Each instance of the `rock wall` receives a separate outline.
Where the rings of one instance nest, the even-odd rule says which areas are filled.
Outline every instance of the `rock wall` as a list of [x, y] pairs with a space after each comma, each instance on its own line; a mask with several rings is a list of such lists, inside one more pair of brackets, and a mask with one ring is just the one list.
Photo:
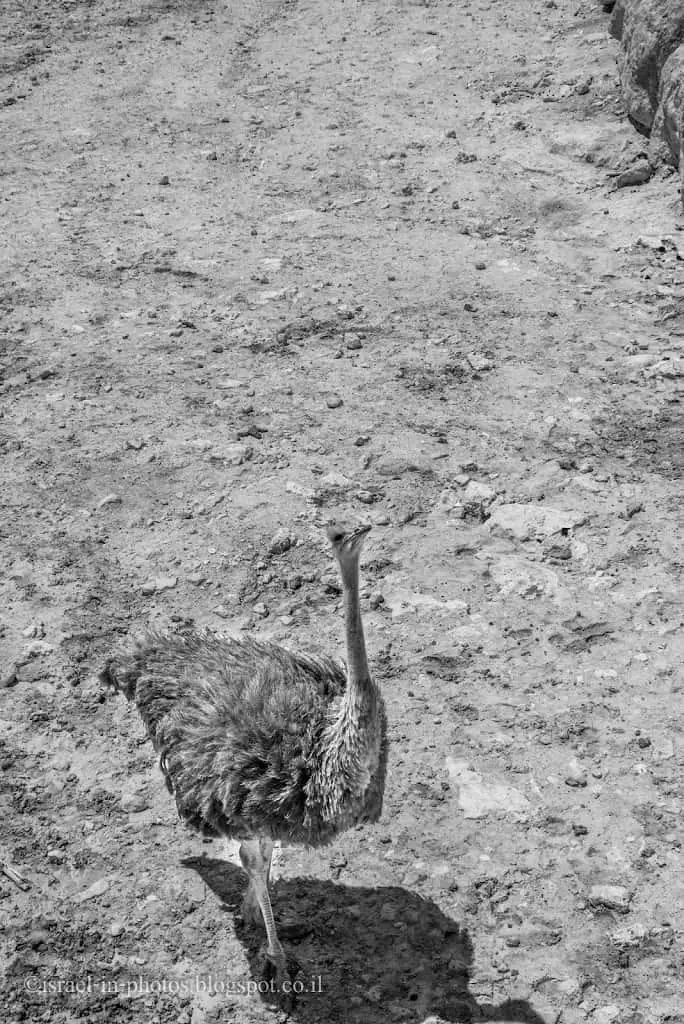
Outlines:
[[640, 132], [650, 137], [649, 156], [656, 163], [664, 160], [680, 166], [683, 131], [682, 121], [684, 106], [684, 0], [616, 0], [612, 11], [611, 32], [621, 43], [622, 48], [618, 62], [623, 94], [629, 117]]

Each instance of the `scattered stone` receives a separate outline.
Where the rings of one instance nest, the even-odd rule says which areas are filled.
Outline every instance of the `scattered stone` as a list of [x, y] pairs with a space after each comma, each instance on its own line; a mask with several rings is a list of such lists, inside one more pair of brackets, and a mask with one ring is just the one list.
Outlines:
[[52, 863], [59, 864], [63, 863], [65, 859], [65, 855], [63, 851], [59, 849], [49, 849], [46, 855], [48, 860]]
[[648, 160], [643, 159], [638, 161], [633, 165], [617, 175], [615, 184], [618, 189], [628, 187], [641, 185], [649, 181], [653, 173], [653, 169]]
[[187, 581], [191, 584], [195, 586], [199, 586], [205, 582], [206, 582], [206, 575], [200, 572], [190, 574], [187, 578]]
[[102, 498], [98, 503], [96, 508], [100, 509], [109, 505], [121, 504], [123, 499], [119, 495], [112, 493]]
[[583, 788], [587, 786], [587, 778], [584, 773], [578, 774], [573, 774], [567, 775], [564, 781], [566, 785], [573, 788]]
[[108, 929], [109, 933], [112, 937], [117, 937], [124, 933], [126, 929], [124, 923], [119, 921], [120, 922], [112, 922]]
[[500, 505], [494, 509], [488, 521], [489, 528], [496, 532], [513, 537], [520, 541], [546, 537], [565, 531], [570, 531], [583, 523], [586, 517], [583, 513], [569, 511], [563, 511], [539, 505], [512, 503]]
[[612, 942], [622, 947], [635, 946], [640, 945], [649, 933], [647, 928], [640, 922], [634, 922], [620, 927], [611, 933], [610, 937]]
[[397, 910], [393, 903], [386, 902], [382, 904], [380, 911], [380, 920], [392, 922], [396, 920], [397, 916]]
[[669, 737], [665, 736], [657, 736], [652, 746], [652, 755], [654, 760], [668, 760], [672, 758], [675, 752], [673, 740]]
[[589, 74], [578, 81], [575, 85], [575, 93], [578, 95], [586, 95], [590, 90], [591, 85], [593, 81], [593, 75]]
[[96, 881], [87, 889], [81, 892], [75, 896], [76, 902], [84, 902], [103, 895], [109, 890], [110, 884], [108, 880], [104, 878], [101, 878]]
[[481, 502], [492, 502], [496, 496], [495, 490], [487, 484], [481, 481], [469, 480], [464, 490], [463, 496], [466, 501]]
[[354, 442], [355, 446], [360, 447], [364, 446], [369, 443], [371, 439], [369, 435], [359, 435]]
[[46, 633], [44, 624], [42, 622], [38, 623], [33, 623], [24, 630], [22, 632], [23, 637], [27, 639], [41, 639], [45, 637]]
[[668, 379], [678, 379], [684, 377], [684, 358], [673, 358], [671, 359], [664, 359], [654, 363], [643, 371], [645, 377], [650, 378], [658, 376]]
[[247, 445], [235, 443], [237, 444], [229, 444], [222, 448], [218, 456], [220, 460], [225, 461], [228, 465], [235, 466], [240, 465], [250, 460], [252, 456], [253, 449]]
[[52, 645], [43, 640], [35, 640], [25, 646], [24, 652], [27, 658], [30, 659], [47, 655], [53, 652], [54, 648]]
[[122, 810], [128, 813], [137, 813], [146, 810], [151, 806], [149, 798], [143, 793], [139, 791], [123, 793], [120, 799], [120, 805]]
[[30, 932], [27, 939], [28, 943], [32, 949], [45, 949], [50, 943], [50, 935], [48, 931], [43, 929], [35, 929]]
[[409, 869], [402, 878], [402, 885], [410, 889], [425, 881], [429, 876], [422, 863], [418, 862]]
[[408, 472], [415, 472], [420, 469], [413, 461], [401, 456], [386, 456], [377, 460], [375, 464], [375, 468], [378, 474], [382, 476], [398, 479]]
[[467, 361], [472, 369], [477, 372], [484, 372], [494, 369], [494, 363], [489, 359], [483, 355], [478, 353], [469, 353], [466, 357]]
[[344, 336], [345, 347], [349, 350], [360, 350], [363, 346], [359, 335], [353, 332], [347, 332]]
[[572, 559], [572, 547], [570, 543], [564, 542], [553, 542], [544, 547], [544, 558], [553, 562], [562, 562]]
[[375, 610], [381, 606], [385, 603], [385, 599], [382, 593], [378, 592], [375, 592], [370, 595], [369, 604], [371, 609]]
[[8, 689], [16, 686], [19, 680], [17, 672], [18, 666], [15, 664], [0, 677], [0, 689]]
[[450, 613], [469, 614], [469, 604], [459, 599], [449, 599], [441, 601], [429, 595], [417, 593], [402, 588], [398, 588], [387, 594], [385, 598], [394, 618], [400, 617], [410, 612], [425, 612], [432, 615], [439, 614], [449, 615]]
[[446, 763], [450, 781], [457, 787], [459, 804], [466, 818], [471, 819], [483, 818], [492, 815], [511, 815], [517, 820], [526, 820], [529, 816], [531, 809], [530, 801], [519, 791], [505, 782], [492, 778], [486, 779], [479, 773], [470, 769], [467, 762], [459, 761], [447, 756]]
[[285, 485], [286, 492], [295, 494], [310, 501], [314, 500], [316, 496], [316, 493], [314, 489], [303, 485], [296, 481], [288, 480]]
[[326, 402], [327, 407], [331, 409], [335, 409], [344, 405], [343, 400], [338, 394], [334, 393], [327, 397]]
[[293, 545], [294, 541], [287, 531], [281, 529], [275, 534], [270, 543], [268, 550], [271, 555], [277, 555], [287, 552]]
[[628, 913], [632, 898], [632, 894], [625, 887], [616, 885], [596, 885], [591, 887], [589, 895], [589, 902], [592, 907], [604, 909], [613, 910], [619, 913]]
[[134, 439], [127, 440], [126, 445], [127, 448], [137, 451], [140, 451], [145, 445], [145, 440], [138, 438]]
[[270, 612], [266, 604], [262, 602], [253, 605], [252, 610], [254, 614], [261, 618], [265, 618], [269, 616]]
[[169, 176], [165, 174], [160, 177], [159, 182], [160, 186], [168, 186], [170, 182]]
[[604, 1006], [595, 1008], [592, 1018], [592, 1022], [596, 1024], [611, 1024], [622, 1016], [622, 1010], [616, 1005], [611, 1004]]
[[336, 471], [332, 471], [332, 472], [325, 474], [321, 479], [322, 484], [329, 487], [335, 487], [346, 488], [353, 482], [345, 475]]
[[159, 592], [174, 588], [178, 582], [177, 576], [161, 576], [156, 578], [152, 578], [142, 585], [141, 589], [141, 593], [146, 596]]
[[365, 490], [361, 490], [356, 493], [357, 500], [364, 504], [369, 505], [375, 503], [378, 499], [377, 493], [371, 491]]

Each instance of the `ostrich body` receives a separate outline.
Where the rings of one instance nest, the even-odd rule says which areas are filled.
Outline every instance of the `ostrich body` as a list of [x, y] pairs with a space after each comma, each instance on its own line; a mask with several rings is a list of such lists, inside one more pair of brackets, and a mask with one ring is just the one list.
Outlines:
[[240, 840], [240, 860], [250, 879], [242, 912], [252, 924], [263, 918], [268, 938], [267, 957], [273, 962], [279, 984], [286, 975], [286, 957], [276, 931], [268, 889], [273, 840], [314, 847], [331, 842], [337, 834], [358, 823], [378, 820], [382, 807], [387, 746], [384, 702], [368, 668], [359, 601], [359, 559], [368, 526], [349, 532], [333, 526], [327, 530], [342, 578], [347, 655], [347, 672], [332, 658], [295, 653], [275, 644], [216, 637], [207, 633], [186, 633], [176, 636], [150, 632], [129, 653], [108, 661], [101, 678], [135, 702], [160, 759], [160, 765], [182, 819], [204, 834]]

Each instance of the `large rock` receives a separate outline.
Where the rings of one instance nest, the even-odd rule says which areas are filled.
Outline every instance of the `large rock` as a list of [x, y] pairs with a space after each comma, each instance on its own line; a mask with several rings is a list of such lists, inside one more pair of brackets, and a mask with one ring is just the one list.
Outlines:
[[623, 95], [629, 116], [639, 131], [652, 137], [650, 155], [654, 161], [665, 158], [671, 163], [679, 164], [681, 141], [681, 103], [684, 86], [684, 5], [681, 0], [617, 0], [612, 14], [611, 33], [621, 42], [622, 50], [618, 60]]
[[670, 56], [664, 65], [661, 74], [657, 107], [653, 123], [649, 153], [653, 163], [663, 161], [679, 163], [680, 169], [684, 173], [684, 161], [682, 161], [684, 102], [684, 45], [680, 45]]

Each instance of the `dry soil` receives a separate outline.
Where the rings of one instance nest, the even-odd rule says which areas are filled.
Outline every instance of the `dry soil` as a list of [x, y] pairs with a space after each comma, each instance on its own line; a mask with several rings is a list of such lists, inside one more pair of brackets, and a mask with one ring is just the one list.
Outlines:
[[[644, 148], [624, 117], [616, 85], [615, 52], [599, 2], [542, 2], [110, 0], [2, 0], [3, 341], [0, 428], [3, 462], [1, 612], [0, 819], [3, 1021], [202, 1024], [206, 1021], [381, 1024], [488, 1019], [543, 1024], [660, 1024], [682, 1020], [682, 587], [681, 528], [684, 233], [676, 180], [664, 171], [640, 188], [616, 188], [616, 177]], [[392, 747], [383, 820], [320, 852], [282, 851], [274, 907], [302, 992], [293, 1006], [253, 990], [263, 973], [261, 938], [240, 925], [241, 869], [181, 826], [134, 709], [103, 691], [96, 674], [107, 655], [138, 627], [194, 625], [342, 652], [339, 589], [321, 526], [331, 519], [374, 522], [365, 552], [363, 605], [372, 662], [387, 699]]]

